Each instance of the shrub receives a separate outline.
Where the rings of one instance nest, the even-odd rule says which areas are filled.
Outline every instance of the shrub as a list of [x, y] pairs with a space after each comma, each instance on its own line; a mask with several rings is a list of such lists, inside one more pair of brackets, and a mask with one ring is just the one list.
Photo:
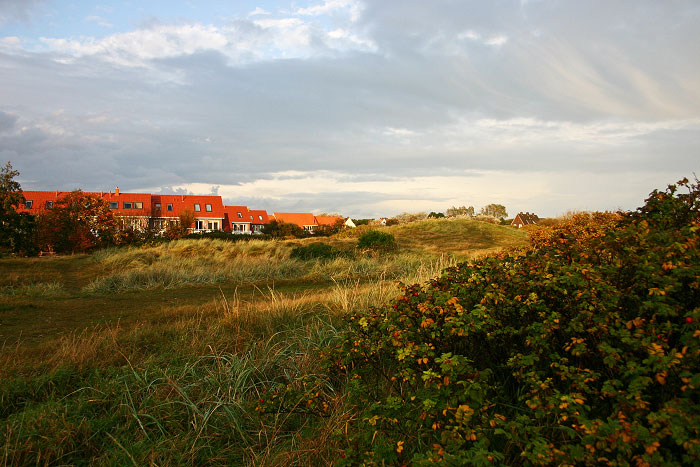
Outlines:
[[[534, 464], [627, 465], [697, 465], [700, 461], [700, 212], [700, 187], [684, 180], [662, 192], [655, 191], [636, 213], [580, 216], [538, 238], [535, 248], [523, 253], [505, 253], [446, 269], [441, 277], [424, 286], [409, 286], [392, 304], [353, 315], [339, 343], [327, 352], [326, 366], [335, 385], [345, 384], [355, 411], [347, 430], [345, 454], [339, 465], [439, 464], [446, 465]], [[678, 194], [679, 186], [689, 188], [689, 194]], [[324, 399], [317, 391], [312, 401]]]
[[318, 259], [331, 259], [336, 257], [339, 255], [339, 251], [338, 251], [330, 245], [322, 243], [314, 243], [304, 246], [300, 246], [293, 249], [290, 254], [290, 258], [305, 260]]
[[369, 230], [361, 235], [358, 239], [357, 249], [384, 250], [391, 250], [396, 248], [396, 244], [394, 236], [389, 233], [376, 230]]

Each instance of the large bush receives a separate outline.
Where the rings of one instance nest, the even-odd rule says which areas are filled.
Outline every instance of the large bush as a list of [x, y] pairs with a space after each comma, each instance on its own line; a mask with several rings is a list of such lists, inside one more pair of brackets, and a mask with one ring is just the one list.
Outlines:
[[389, 233], [376, 230], [368, 230], [359, 237], [358, 240], [357, 248], [363, 250], [363, 249], [376, 250], [392, 250], [396, 248], [396, 244], [394, 236]]
[[[520, 464], [551, 465], [699, 465], [700, 455], [700, 187], [685, 180], [663, 192], [655, 191], [636, 213], [579, 216], [534, 238], [536, 246], [526, 252], [501, 254], [448, 269], [432, 284], [408, 286], [392, 304], [351, 317], [351, 324], [338, 346], [327, 352], [328, 369], [335, 385], [345, 384], [356, 413], [348, 422], [346, 448], [338, 463], [380, 465], [423, 464], [462, 465]], [[311, 406], [324, 397], [317, 392], [309, 396]]]

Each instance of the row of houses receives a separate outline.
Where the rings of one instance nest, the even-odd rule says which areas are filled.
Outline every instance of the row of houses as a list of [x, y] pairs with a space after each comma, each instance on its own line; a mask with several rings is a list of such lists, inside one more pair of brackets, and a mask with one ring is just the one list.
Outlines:
[[[192, 213], [195, 222], [189, 227], [192, 232], [203, 232], [222, 231], [243, 234], [259, 234], [264, 226], [274, 220], [295, 224], [307, 231], [312, 232], [320, 226], [326, 225], [331, 226], [341, 223], [353, 227], [352, 220], [337, 216], [315, 216], [310, 213], [279, 213], [269, 214], [264, 210], [254, 210], [244, 206], [225, 206], [220, 195], [159, 195], [144, 193], [121, 193], [118, 187], [112, 192], [89, 192], [88, 194], [96, 196], [108, 202], [110, 207], [122, 223], [142, 231], [149, 228], [161, 231], [180, 223], [180, 216], [186, 212]], [[57, 191], [23, 191], [25, 202], [18, 211], [36, 214], [51, 209], [58, 200], [70, 193]]]

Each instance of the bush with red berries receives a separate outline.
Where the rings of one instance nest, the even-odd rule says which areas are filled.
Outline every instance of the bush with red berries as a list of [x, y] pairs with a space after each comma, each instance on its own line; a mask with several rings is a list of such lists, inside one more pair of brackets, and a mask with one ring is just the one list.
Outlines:
[[345, 452], [338, 465], [492, 465], [696, 465], [700, 464], [700, 195], [698, 182], [682, 181], [664, 191], [653, 191], [643, 207], [632, 213], [580, 216], [536, 236], [532, 249], [505, 253], [452, 267], [431, 283], [406, 287], [393, 303], [352, 316], [349, 328], [325, 357], [328, 376], [336, 388], [344, 386], [356, 412], [339, 438]]

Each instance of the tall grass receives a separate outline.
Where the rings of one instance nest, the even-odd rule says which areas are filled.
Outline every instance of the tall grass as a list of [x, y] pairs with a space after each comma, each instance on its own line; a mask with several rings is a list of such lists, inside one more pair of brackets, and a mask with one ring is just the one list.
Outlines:
[[36, 283], [18, 285], [11, 285], [0, 287], [0, 297], [16, 297], [39, 298], [59, 297], [65, 295], [66, 291], [62, 283], [56, 281], [52, 282]]

